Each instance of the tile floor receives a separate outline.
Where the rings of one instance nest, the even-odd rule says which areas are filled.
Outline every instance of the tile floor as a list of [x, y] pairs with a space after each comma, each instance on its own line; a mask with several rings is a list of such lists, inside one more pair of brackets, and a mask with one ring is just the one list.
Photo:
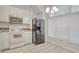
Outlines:
[[[65, 42], [63, 42], [64, 44], [58, 44], [62, 42], [61, 40], [60, 42], [59, 41], [58, 42], [54, 40], [51, 42], [50, 41], [46, 41], [45, 43], [42, 44], [39, 44], [39, 45], [34, 45], [34, 44], [25, 45], [25, 46], [19, 48], [16, 48], [16, 49], [11, 49], [11, 50], [3, 51], [3, 53], [74, 53], [74, 52], [79, 52], [79, 45], [71, 44], [70, 43], [65, 43]], [[59, 42], [59, 43], [58, 43]]]

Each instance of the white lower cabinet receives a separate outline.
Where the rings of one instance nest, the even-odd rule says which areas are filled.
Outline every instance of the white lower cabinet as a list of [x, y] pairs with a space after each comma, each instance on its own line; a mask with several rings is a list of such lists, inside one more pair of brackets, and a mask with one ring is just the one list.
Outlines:
[[[0, 35], [0, 51], [6, 49], [10, 48], [9, 47], [9, 42], [10, 44], [9, 39], [9, 32], [1, 32]], [[25, 31], [22, 36], [25, 42], [24, 44], [32, 43], [32, 31]]]
[[26, 31], [28, 32], [24, 32], [23, 35], [23, 39], [25, 40], [25, 44], [32, 43], [32, 31]]
[[2, 36], [0, 31], [0, 52], [2, 49], [2, 40], [1, 36]]
[[8, 49], [9, 47], [9, 32], [1, 32], [0, 35], [0, 50]]

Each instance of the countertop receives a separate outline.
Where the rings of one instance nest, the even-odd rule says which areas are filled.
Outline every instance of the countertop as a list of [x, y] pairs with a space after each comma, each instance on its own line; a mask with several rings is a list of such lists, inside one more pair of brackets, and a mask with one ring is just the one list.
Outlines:
[[[9, 32], [9, 28], [0, 28], [0, 32]], [[22, 30], [27, 31], [32, 31], [32, 29], [28, 28], [22, 28]]]

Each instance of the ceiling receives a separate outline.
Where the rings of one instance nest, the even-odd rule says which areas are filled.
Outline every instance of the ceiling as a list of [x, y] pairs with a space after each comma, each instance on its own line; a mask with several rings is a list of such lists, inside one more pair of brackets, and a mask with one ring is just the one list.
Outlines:
[[10, 6], [15, 7], [23, 9], [28, 9], [29, 8], [33, 10], [37, 13], [41, 13], [42, 11], [40, 6], [38, 5], [12, 5]]
[[45, 7], [45, 10], [48, 6], [50, 10], [53, 8], [53, 6], [57, 7], [59, 10], [58, 12], [50, 13], [50, 12], [49, 10], [49, 13], [46, 13], [46, 16], [49, 17], [50, 17], [51, 14], [53, 15], [51, 17], [64, 15], [67, 14], [72, 13], [76, 13], [77, 12], [78, 14], [79, 10], [79, 5], [47, 5], [43, 7]]
[[26, 9], [30, 8], [36, 12], [37, 13], [45, 13], [45, 15], [48, 17], [49, 17], [50, 13], [46, 13], [45, 12], [46, 8], [49, 7], [50, 9], [54, 6], [55, 6], [60, 10], [54, 14], [52, 15], [55, 16], [63, 15], [70, 12], [74, 13], [72, 12], [79, 12], [79, 5], [11, 5], [11, 6], [19, 8]]

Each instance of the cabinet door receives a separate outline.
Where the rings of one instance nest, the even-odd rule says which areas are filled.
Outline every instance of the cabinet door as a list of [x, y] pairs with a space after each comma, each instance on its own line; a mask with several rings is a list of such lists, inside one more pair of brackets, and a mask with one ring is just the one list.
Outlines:
[[25, 44], [32, 43], [32, 32], [24, 32], [23, 35], [24, 40], [25, 38]]
[[7, 14], [9, 14], [7, 12], [8, 10], [6, 6], [4, 6], [0, 5], [0, 21], [6, 22], [10, 22], [9, 21]]
[[31, 22], [32, 21], [28, 19], [30, 18], [24, 18], [23, 20], [23, 24], [30, 24]]
[[0, 50], [2, 50], [2, 40], [1, 36], [2, 36], [0, 32]]
[[2, 49], [6, 49], [9, 48], [9, 33], [7, 32], [3, 32], [2, 35]]
[[32, 43], [32, 33], [33, 32], [29, 31], [27, 33], [27, 39], [29, 40], [28, 43]]

